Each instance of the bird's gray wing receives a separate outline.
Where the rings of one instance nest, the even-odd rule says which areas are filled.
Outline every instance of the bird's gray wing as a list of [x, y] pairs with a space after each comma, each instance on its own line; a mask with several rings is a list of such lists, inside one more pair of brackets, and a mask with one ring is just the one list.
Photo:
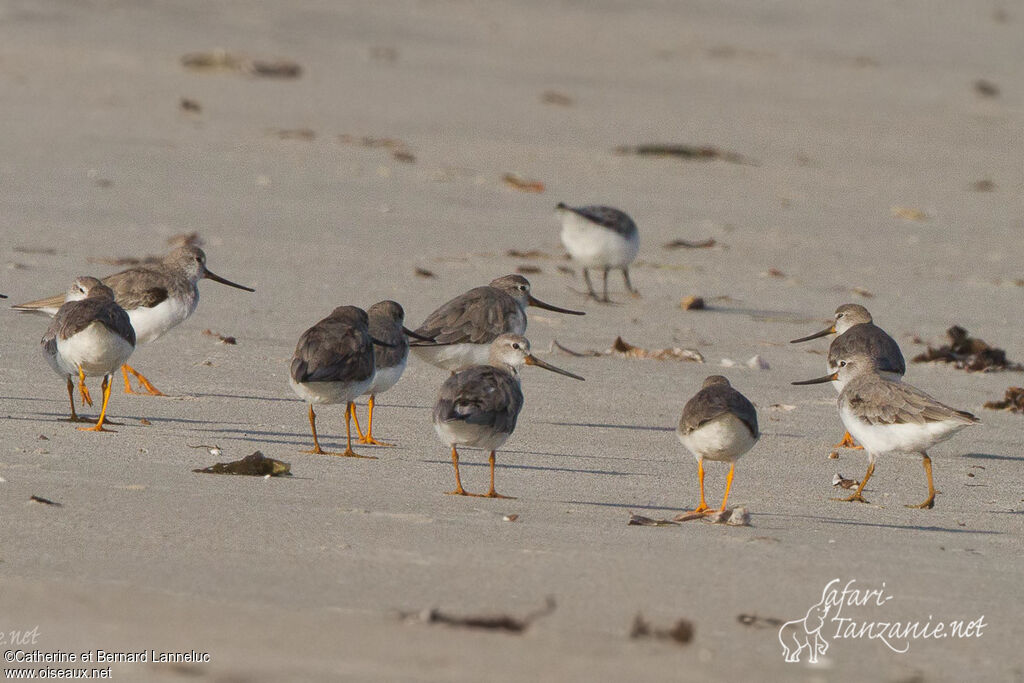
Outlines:
[[903, 376], [906, 370], [905, 361], [897, 342], [880, 328], [872, 323], [863, 323], [852, 327], [843, 334], [836, 337], [830, 345], [828, 353], [828, 363], [830, 368], [836, 368], [840, 359], [858, 353], [866, 353], [877, 362], [877, 371], [896, 373]]
[[165, 273], [150, 268], [142, 267], [135, 267], [103, 278], [102, 282], [114, 291], [117, 303], [127, 310], [131, 310], [142, 307], [151, 308], [166, 300], [169, 295]]
[[635, 223], [626, 213], [612, 207], [600, 206], [586, 206], [582, 207], [566, 207], [571, 211], [595, 223], [611, 230], [625, 237], [635, 234], [637, 230]]
[[451, 300], [433, 312], [415, 332], [434, 339], [437, 344], [452, 344], [465, 343], [484, 344], [488, 343], [507, 330], [509, 320], [518, 313], [518, 306], [512, 297], [492, 287], [477, 287]]
[[980, 421], [969, 412], [957, 410], [939, 402], [924, 392], [905, 383], [874, 380], [859, 382], [855, 380], [844, 389], [845, 399], [854, 415], [873, 425], [912, 424], [921, 424], [951, 420], [970, 424]]
[[515, 428], [518, 415], [523, 405], [523, 396], [518, 383], [509, 374], [488, 366], [474, 366], [448, 378], [442, 386], [434, 413], [434, 419], [441, 422], [462, 421], [471, 424], [485, 426], [504, 433], [511, 433]]
[[685, 404], [678, 428], [684, 434], [688, 434], [710, 421], [724, 414], [732, 412], [745, 424], [755, 438], [759, 435], [756, 410], [751, 402], [739, 392], [729, 386], [712, 386], [701, 390]]
[[58, 338], [64, 340], [83, 330], [95, 322], [102, 324], [135, 346], [136, 340], [135, 331], [125, 310], [109, 299], [99, 299], [87, 298], [82, 300], [65, 303], [58, 312], [53, 321], [50, 328]]
[[370, 337], [365, 331], [354, 328], [350, 325], [326, 319], [307, 330], [300, 338], [293, 356], [290, 370], [292, 378], [297, 382], [331, 381], [340, 382], [351, 381], [360, 382], [370, 377], [375, 370]]

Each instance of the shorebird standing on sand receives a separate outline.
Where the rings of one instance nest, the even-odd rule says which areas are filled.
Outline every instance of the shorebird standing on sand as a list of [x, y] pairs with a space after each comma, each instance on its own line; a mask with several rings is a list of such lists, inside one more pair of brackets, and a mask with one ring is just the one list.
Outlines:
[[[488, 364], [470, 367], [449, 377], [442, 386], [433, 412], [433, 421], [436, 433], [442, 442], [450, 446], [457, 487], [448, 494], [500, 498], [509, 498], [496, 492], [494, 482], [495, 452], [513, 432], [524, 400], [520, 385], [519, 370], [523, 365], [533, 365], [579, 380], [584, 378], [544, 362], [531, 354], [529, 341], [521, 335], [502, 334], [490, 344]], [[490, 486], [487, 494], [470, 494], [463, 489], [459, 472], [459, 457], [457, 446], [489, 450]]]
[[867, 502], [862, 496], [863, 489], [874, 472], [876, 458], [880, 455], [900, 453], [919, 454], [927, 477], [928, 497], [924, 502], [909, 507], [930, 509], [934, 506], [935, 490], [932, 477], [931, 461], [926, 449], [949, 438], [965, 427], [979, 423], [979, 419], [970, 413], [954, 409], [937, 401], [927, 394], [904, 382], [888, 379], [881, 374], [877, 358], [863, 352], [852, 352], [837, 358], [837, 371], [817, 379], [793, 382], [797, 385], [831, 382], [841, 383], [843, 387], [838, 400], [840, 417], [849, 432], [867, 451], [869, 464], [865, 475], [854, 494], [847, 498], [836, 500]]
[[102, 375], [102, 407], [97, 423], [91, 427], [79, 427], [84, 431], [113, 431], [103, 428], [108, 404], [113, 373], [126, 362], [135, 348], [136, 336], [127, 314], [115, 301], [114, 292], [100, 281], [91, 277], [78, 277], [68, 290], [65, 303], [60, 305], [41, 342], [42, 350], [47, 361], [58, 374], [66, 379], [71, 406], [71, 421], [80, 421], [75, 412], [73, 396], [73, 377], [77, 377], [83, 401], [91, 405], [92, 401], [85, 384], [85, 377]]
[[[204, 278], [250, 292], [255, 290], [220, 277], [206, 268], [206, 255], [199, 247], [185, 246], [173, 251], [158, 264], [140, 264], [102, 279], [103, 284], [113, 290], [116, 301], [129, 315], [137, 336], [137, 343], [142, 344], [152, 341], [185, 320], [195, 311], [199, 300], [198, 281]], [[13, 306], [15, 310], [53, 316], [64, 301], [64, 294]], [[124, 379], [126, 393], [133, 393], [129, 379], [129, 373], [133, 374], [150, 395], [163, 395], [144, 376], [125, 363], [121, 368]]]
[[352, 418], [359, 436], [358, 443], [385, 446], [394, 445], [376, 440], [372, 434], [374, 408], [376, 395], [386, 392], [396, 384], [406, 368], [409, 351], [409, 336], [422, 341], [433, 341], [404, 327], [404, 310], [397, 302], [386, 300], [372, 305], [367, 311], [369, 332], [372, 338], [386, 343], [391, 346], [376, 345], [374, 349], [375, 373], [372, 383], [363, 395], [369, 395], [367, 432], [363, 434], [356, 416], [355, 404], [352, 402]]
[[[843, 304], [835, 310], [833, 325], [812, 335], [790, 341], [790, 343], [799, 343], [832, 334], [838, 335], [830, 345], [827, 358], [827, 366], [830, 373], [835, 373], [838, 369], [839, 358], [855, 354], [863, 353], [874, 359], [878, 371], [883, 377], [898, 382], [906, 372], [905, 362], [897, 342], [883, 330], [873, 323], [872, 316], [865, 307], [857, 304]], [[840, 442], [834, 445], [834, 448], [851, 448], [860, 449], [847, 430]], [[836, 392], [842, 392], [843, 382], [835, 381]]]
[[[604, 206], [571, 207], [561, 202], [556, 207], [562, 221], [561, 241], [574, 261], [582, 267], [589, 296], [600, 302], [609, 303], [608, 290], [608, 271], [614, 268], [622, 270], [626, 288], [633, 296], [638, 294], [631, 284], [628, 269], [639, 251], [639, 236], [636, 224], [629, 215], [615, 208]], [[603, 273], [603, 297], [599, 299], [593, 288], [589, 274], [591, 268], [601, 269]]]
[[694, 512], [707, 512], [712, 509], [705, 503], [703, 459], [730, 463], [725, 490], [720, 510], [725, 510], [734, 474], [736, 461], [754, 446], [760, 435], [754, 406], [745, 396], [733, 388], [724, 376], [714, 375], [706, 378], [698, 392], [685, 404], [677, 430], [677, 435], [682, 444], [693, 454], [697, 461], [700, 487], [700, 503]]
[[[351, 448], [351, 417], [354, 411], [353, 400], [371, 388], [375, 374], [373, 345], [391, 345], [373, 338], [369, 332], [367, 312], [353, 306], [342, 306], [334, 309], [331, 314], [304, 332], [299, 340], [291, 362], [289, 379], [293, 391], [309, 404], [309, 420], [315, 446], [306, 453], [322, 454], [375, 459], [374, 456], [357, 455]], [[329, 453], [321, 449], [318, 439], [313, 404], [334, 404], [345, 403], [347, 447], [343, 453]]]
[[437, 342], [432, 346], [413, 346], [413, 352], [423, 360], [435, 366], [455, 372], [474, 365], [486, 365], [489, 361], [491, 344], [499, 335], [507, 333], [523, 335], [527, 326], [526, 306], [533, 306], [563, 314], [584, 315], [584, 312], [562, 309], [540, 301], [531, 295], [529, 282], [524, 276], [512, 274], [495, 279], [487, 286], [474, 288], [446, 303], [429, 315], [415, 333]]

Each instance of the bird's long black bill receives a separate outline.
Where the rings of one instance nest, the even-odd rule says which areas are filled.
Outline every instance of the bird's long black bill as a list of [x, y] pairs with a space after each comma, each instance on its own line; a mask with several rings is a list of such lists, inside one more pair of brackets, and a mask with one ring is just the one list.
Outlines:
[[427, 342], [434, 342], [435, 338], [422, 335], [403, 326], [402, 330], [404, 334], [415, 339]]
[[832, 334], [836, 331], [834, 325], [826, 329], [808, 336], [789, 341], [792, 343], [799, 343], [811, 340]]
[[796, 381], [791, 382], [792, 385], [807, 385], [823, 383], [834, 381], [838, 378], [838, 373], [833, 373], [831, 374], [817, 378], [808, 380]]
[[529, 354], [525, 359], [525, 364], [540, 367], [547, 370], [582, 381], [586, 379], [567, 371], [547, 363]]
[[231, 281], [221, 277], [206, 269], [204, 276], [206, 278], [222, 284], [250, 292], [254, 292], [254, 289]]
[[376, 339], [371, 336], [371, 340], [374, 345], [382, 346], [389, 348], [396, 348], [396, 345]]
[[557, 307], [546, 303], [537, 299], [531, 295], [528, 299], [528, 305], [555, 312], [574, 315], [585, 315], [585, 312], [570, 310]]

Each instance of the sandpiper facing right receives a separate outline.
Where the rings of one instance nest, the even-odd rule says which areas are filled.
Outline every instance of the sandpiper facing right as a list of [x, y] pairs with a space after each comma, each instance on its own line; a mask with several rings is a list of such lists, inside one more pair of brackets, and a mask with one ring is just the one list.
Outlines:
[[447, 302], [428, 316], [415, 333], [437, 342], [432, 346], [413, 346], [413, 352], [423, 360], [435, 366], [455, 372], [471, 366], [488, 364], [491, 344], [499, 335], [506, 333], [523, 335], [527, 326], [526, 307], [531, 306], [565, 314], [582, 315], [586, 313], [556, 307], [532, 297], [530, 282], [521, 275], [513, 274], [494, 279], [488, 286], [474, 288]]
[[932, 476], [931, 460], [926, 451], [932, 446], [948, 439], [963, 428], [981, 422], [974, 414], [946, 406], [922, 391], [904, 382], [888, 379], [881, 374], [877, 358], [863, 352], [852, 352], [837, 358], [837, 371], [817, 379], [793, 382], [797, 385], [831, 382], [842, 383], [843, 387], [838, 400], [840, 416], [849, 433], [867, 449], [869, 464], [865, 475], [854, 494], [839, 501], [867, 503], [861, 493], [873, 473], [877, 455], [901, 453], [919, 454], [927, 477], [928, 497], [924, 502], [909, 507], [930, 509], [934, 506], [935, 492]]
[[[835, 333], [839, 335], [830, 343], [827, 359], [827, 366], [830, 373], [835, 373], [838, 369], [839, 358], [862, 352], [874, 359], [878, 371], [883, 377], [898, 382], [906, 372], [905, 362], [897, 342], [883, 330], [873, 323], [872, 316], [865, 307], [857, 304], [843, 304], [835, 310], [833, 325], [812, 335], [790, 341], [790, 343], [800, 343]], [[847, 430], [840, 442], [834, 445], [834, 448], [859, 448]], [[842, 381], [835, 381], [836, 392], [841, 392], [844, 387]]]
[[[569, 254], [582, 268], [589, 296], [600, 302], [608, 303], [608, 271], [614, 268], [622, 270], [627, 290], [634, 295], [638, 294], [631, 284], [628, 269], [639, 251], [639, 236], [636, 224], [630, 216], [621, 210], [606, 206], [571, 207], [560, 202], [556, 207], [561, 217], [563, 227], [561, 235], [562, 242]], [[589, 274], [591, 267], [603, 270], [603, 296], [599, 298], [593, 288]]]

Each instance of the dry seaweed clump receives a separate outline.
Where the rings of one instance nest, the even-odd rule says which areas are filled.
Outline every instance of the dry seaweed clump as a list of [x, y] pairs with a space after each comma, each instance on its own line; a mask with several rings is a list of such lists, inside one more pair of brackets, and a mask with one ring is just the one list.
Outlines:
[[1012, 386], [1006, 389], [1004, 400], [998, 401], [990, 401], [983, 404], [983, 408], [997, 410], [1005, 410], [1016, 413], [1024, 414], [1024, 387], [1018, 387]]
[[941, 362], [952, 363], [956, 368], [974, 372], [979, 371], [983, 372], [1001, 370], [1024, 371], [1024, 365], [1008, 361], [1005, 350], [989, 345], [985, 341], [970, 337], [966, 329], [955, 325], [946, 331], [951, 343], [937, 348], [928, 347], [927, 351], [913, 358], [912, 362]]
[[291, 476], [290, 464], [263, 455], [259, 450], [239, 460], [226, 463], [218, 463], [210, 467], [199, 469], [194, 469], [193, 472], [202, 473], [260, 476]]

